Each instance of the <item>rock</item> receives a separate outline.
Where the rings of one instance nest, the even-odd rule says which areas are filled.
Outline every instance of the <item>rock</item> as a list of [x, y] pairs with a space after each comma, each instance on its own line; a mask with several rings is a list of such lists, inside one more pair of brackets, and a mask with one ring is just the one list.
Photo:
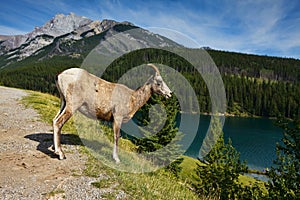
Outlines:
[[[0, 46], [0, 55], [6, 54], [9, 56], [7, 60], [15, 59], [18, 61], [35, 54], [39, 53], [39, 50], [48, 45], [52, 43], [58, 37], [65, 36], [65, 39], [71, 40], [69, 39], [78, 40], [84, 37], [89, 37], [94, 35], [99, 34], [119, 23], [112, 20], [108, 20], [104, 19], [102, 22], [98, 20], [94, 21], [83, 16], [78, 16], [73, 13], [68, 14], [70, 15], [58, 14], [56, 15], [50, 20], [40, 27], [35, 27], [33, 31], [24, 35], [8, 36], [0, 36], [1, 41]], [[124, 22], [124, 24], [129, 24], [128, 22]], [[57, 49], [59, 50], [59, 46]]]

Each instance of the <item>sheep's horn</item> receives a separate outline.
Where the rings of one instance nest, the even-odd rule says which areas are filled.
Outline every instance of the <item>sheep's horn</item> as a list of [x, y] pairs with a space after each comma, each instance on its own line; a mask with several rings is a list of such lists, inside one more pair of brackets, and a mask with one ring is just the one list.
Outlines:
[[160, 73], [158, 69], [154, 64], [150, 63], [148, 64], [147, 65], [151, 67], [155, 70], [158, 75], [160, 75]]

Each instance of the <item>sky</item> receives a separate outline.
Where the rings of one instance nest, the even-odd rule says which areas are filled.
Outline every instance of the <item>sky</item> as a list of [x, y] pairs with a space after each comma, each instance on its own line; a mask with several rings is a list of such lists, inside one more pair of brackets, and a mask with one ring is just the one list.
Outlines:
[[176, 33], [178, 42], [186, 46], [195, 48], [206, 47], [221, 50], [263, 55], [285, 57], [300, 59], [300, 1], [296, 0], [209, 0], [162, 0], [149, 0], [147, 1], [137, 0], [43, 0], [9, 0], [1, 2], [0, 11], [0, 35], [13, 35], [31, 32], [35, 26], [42, 26], [58, 13], [67, 14], [72, 12], [80, 16], [84, 16], [94, 20], [112, 19], [120, 22], [124, 21], [128, 21], [138, 26], [170, 37]]

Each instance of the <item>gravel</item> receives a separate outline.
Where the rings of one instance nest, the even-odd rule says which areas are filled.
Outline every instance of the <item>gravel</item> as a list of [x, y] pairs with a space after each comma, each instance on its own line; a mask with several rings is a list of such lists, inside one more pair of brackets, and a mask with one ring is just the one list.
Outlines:
[[113, 184], [106, 188], [97, 188], [92, 185], [93, 182], [105, 181], [111, 177], [105, 174], [101, 174], [96, 178], [85, 176], [83, 173], [87, 159], [86, 155], [80, 153], [81, 146], [68, 142], [68, 134], [63, 135], [62, 140], [67, 159], [62, 161], [58, 160], [51, 149], [52, 143], [52, 139], [51, 126], [41, 121], [36, 111], [30, 108], [26, 108], [18, 101], [28, 93], [18, 89], [8, 88], [0, 86], [0, 182], [0, 199], [25, 199], [23, 200], [41, 199], [106, 199], [107, 195], [116, 199], [122, 199], [126, 198], [125, 192], [118, 189], [118, 184]]

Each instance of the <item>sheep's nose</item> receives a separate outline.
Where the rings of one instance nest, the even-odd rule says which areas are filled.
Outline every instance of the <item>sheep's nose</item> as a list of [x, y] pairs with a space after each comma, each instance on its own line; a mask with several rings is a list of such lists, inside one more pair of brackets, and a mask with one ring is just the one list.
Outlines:
[[172, 92], [170, 92], [166, 94], [166, 98], [170, 98], [172, 96]]

